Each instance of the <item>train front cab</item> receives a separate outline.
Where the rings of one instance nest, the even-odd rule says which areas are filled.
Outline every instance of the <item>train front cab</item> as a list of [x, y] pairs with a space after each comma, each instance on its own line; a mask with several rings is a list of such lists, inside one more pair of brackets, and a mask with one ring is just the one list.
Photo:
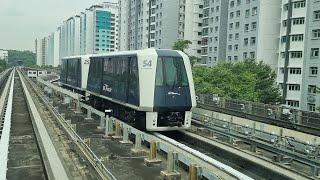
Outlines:
[[196, 106], [194, 87], [192, 75], [190, 62], [188, 57], [183, 53], [178, 51], [162, 50], [156, 50], [158, 56], [157, 60], [154, 93], [153, 112], [146, 112], [146, 126], [147, 130], [152, 131], [166, 131], [171, 130], [186, 129], [190, 128], [191, 124], [191, 112], [192, 108]]

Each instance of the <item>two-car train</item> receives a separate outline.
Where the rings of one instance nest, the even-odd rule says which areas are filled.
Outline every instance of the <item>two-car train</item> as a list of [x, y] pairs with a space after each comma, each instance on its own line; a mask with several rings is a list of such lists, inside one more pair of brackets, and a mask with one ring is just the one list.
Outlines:
[[188, 129], [191, 125], [191, 111], [196, 105], [195, 93], [191, 67], [188, 56], [181, 51], [169, 50], [146, 49], [146, 50], [115, 52], [105, 54], [68, 57], [63, 59], [60, 81], [64, 87], [82, 94], [86, 97], [86, 101], [94, 107], [103, 111], [107, 109], [112, 110], [111, 115], [144, 130], [151, 131], [164, 131], [182, 129]]

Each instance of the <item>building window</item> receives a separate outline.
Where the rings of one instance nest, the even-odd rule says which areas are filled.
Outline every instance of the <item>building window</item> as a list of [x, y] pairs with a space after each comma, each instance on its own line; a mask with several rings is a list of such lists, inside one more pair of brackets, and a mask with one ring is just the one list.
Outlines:
[[231, 41], [233, 37], [233, 34], [229, 34], [229, 41]]
[[287, 105], [288, 105], [292, 107], [299, 107], [299, 101], [289, 100], [287, 100]]
[[228, 60], [231, 61], [232, 59], [232, 57], [230, 56], [228, 56]]
[[250, 10], [248, 8], [245, 12], [245, 17], [248, 18], [250, 14]]
[[293, 4], [294, 8], [301, 8], [305, 7], [305, 1], [297, 1], [299, 2], [294, 2], [294, 6]]
[[257, 13], [258, 10], [257, 7], [253, 7], [255, 8], [252, 8], [252, 16], [257, 15], [258, 11]]
[[310, 67], [310, 76], [316, 76], [318, 72], [318, 68], [316, 67]]
[[239, 33], [236, 33], [235, 36], [235, 40], [238, 40], [239, 38]]
[[289, 70], [290, 74], [301, 74], [301, 68], [290, 68]]
[[230, 5], [231, 8], [234, 7], [234, 1], [232, 1], [231, 0]]
[[231, 12], [230, 15], [230, 19], [233, 19], [234, 15], [234, 12]]
[[291, 35], [291, 41], [295, 42], [296, 41], [303, 41], [303, 34], [298, 34], [300, 35]]
[[291, 54], [291, 58], [302, 58], [302, 51], [292, 51]]
[[250, 42], [251, 45], [255, 45], [256, 43], [256, 37], [251, 37]]
[[228, 50], [231, 51], [232, 49], [232, 45], [228, 45]]
[[255, 52], [250, 52], [250, 58], [253, 59], [255, 58]]
[[293, 25], [298, 25], [306, 23], [305, 22], [305, 18], [304, 17], [302, 18], [294, 18], [292, 21]]
[[245, 26], [244, 31], [247, 32], [249, 31], [249, 24], [245, 24]]
[[286, 43], [287, 36], [286, 38], [286, 36], [282, 36], [281, 39], [281, 43]]
[[289, 91], [300, 91], [300, 84], [289, 84], [288, 87]]
[[237, 11], [236, 12], [236, 16], [239, 17], [241, 16], [241, 11], [239, 10]]
[[317, 90], [316, 86], [314, 85], [308, 85], [308, 93], [312, 94], [316, 94]]
[[230, 23], [229, 25], [229, 29], [232, 30], [233, 28], [233, 23]]
[[237, 61], [238, 61], [238, 56], [234, 56], [234, 60]]
[[315, 104], [308, 103], [307, 106], [309, 111], [315, 112], [316, 108]]
[[314, 20], [320, 20], [320, 10], [316, 11], [314, 11]]
[[248, 55], [247, 51], [246, 53], [245, 51], [243, 54], [243, 59], [247, 59]]
[[239, 29], [240, 25], [240, 22], [236, 22], [236, 29]]
[[256, 30], [257, 26], [257, 22], [252, 22], [251, 26], [252, 26], [251, 30], [252, 28], [252, 31]]
[[247, 46], [249, 41], [248, 38], [245, 38], [244, 41], [244, 46]]
[[238, 51], [239, 47], [239, 45], [237, 44], [235, 45], [234, 46], [234, 50], [237, 51]]
[[238, 6], [241, 5], [241, 0], [237, 0], [237, 4]]
[[320, 38], [320, 29], [315, 29], [317, 30], [312, 30], [312, 38], [316, 39]]
[[311, 57], [319, 57], [319, 48], [311, 48]]

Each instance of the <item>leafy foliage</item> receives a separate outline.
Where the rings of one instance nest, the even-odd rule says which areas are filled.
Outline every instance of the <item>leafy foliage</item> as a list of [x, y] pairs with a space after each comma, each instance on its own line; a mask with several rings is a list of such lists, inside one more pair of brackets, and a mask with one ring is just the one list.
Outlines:
[[220, 96], [227, 97], [244, 100], [265, 103], [270, 103], [274, 104], [279, 102], [280, 98], [279, 89], [275, 85], [275, 80], [276, 76], [275, 72], [271, 68], [271, 67], [261, 62], [257, 63], [254, 59], [249, 59], [241, 62], [233, 63], [226, 63], [220, 64], [211, 68], [203, 67], [196, 67], [193, 69], [196, 92], [201, 93], [217, 94]]
[[0, 60], [0, 72], [4, 71], [7, 67], [7, 65], [6, 61], [2, 60]]
[[176, 42], [175, 42], [173, 46], [174, 51], [175, 50], [179, 50], [187, 54], [189, 57], [192, 68], [193, 67], [195, 63], [199, 62], [201, 59], [197, 57], [188, 55], [185, 51], [185, 49], [188, 49], [190, 44], [191, 44], [193, 43], [189, 40], [180, 40]]
[[176, 42], [175, 42], [173, 46], [174, 51], [175, 50], [179, 50], [183, 52], [186, 50], [184, 49], [188, 49], [190, 44], [191, 44], [193, 43], [189, 40], [180, 40]]
[[36, 57], [35, 53], [34, 53], [30, 51], [24, 51], [12, 50], [8, 50], [8, 61], [9, 65], [13, 66], [16, 65], [20, 65], [19, 62], [20, 61], [22, 62], [24, 66], [34, 66], [36, 63]]

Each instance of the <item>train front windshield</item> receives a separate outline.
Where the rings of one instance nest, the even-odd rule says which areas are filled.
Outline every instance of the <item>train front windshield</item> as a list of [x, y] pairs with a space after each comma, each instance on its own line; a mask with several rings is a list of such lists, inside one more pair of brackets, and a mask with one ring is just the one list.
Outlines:
[[158, 112], [182, 112], [187, 111], [191, 109], [191, 99], [190, 92], [189, 83], [184, 62], [182, 57], [176, 56], [162, 56], [158, 57], [156, 74], [155, 89], [154, 110]]
[[184, 64], [183, 59], [179, 57], [160, 57], [158, 58], [157, 67], [156, 82], [156, 86], [160, 86], [179, 87], [184, 87], [189, 86], [188, 80], [185, 67]]

